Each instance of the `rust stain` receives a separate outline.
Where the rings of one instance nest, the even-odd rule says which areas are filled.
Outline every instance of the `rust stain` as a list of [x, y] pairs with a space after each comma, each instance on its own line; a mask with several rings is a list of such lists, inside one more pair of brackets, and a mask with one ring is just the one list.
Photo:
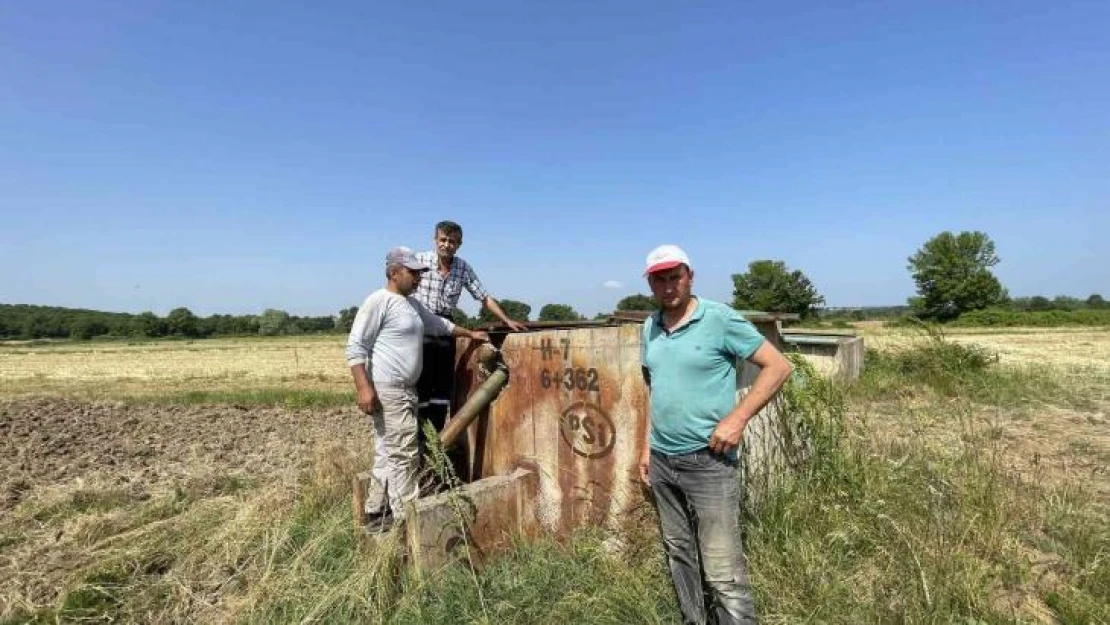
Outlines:
[[[614, 513], [629, 504], [628, 493], [639, 493], [637, 463], [645, 434], [646, 395], [640, 382], [638, 327], [606, 326], [546, 330], [508, 336], [502, 346], [502, 355], [510, 371], [510, 382], [488, 411], [471, 427], [473, 480], [503, 474], [522, 464], [533, 465], [544, 484], [540, 498], [554, 506], [549, 516], [540, 515], [548, 530], [563, 534], [583, 526], [615, 523]], [[456, 370], [457, 403], [478, 383], [477, 351], [466, 352], [461, 344]]]

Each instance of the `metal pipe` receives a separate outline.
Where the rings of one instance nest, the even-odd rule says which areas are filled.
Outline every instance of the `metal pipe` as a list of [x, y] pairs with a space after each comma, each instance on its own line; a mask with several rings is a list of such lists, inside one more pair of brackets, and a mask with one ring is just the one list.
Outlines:
[[494, 370], [489, 376], [471, 395], [440, 434], [440, 441], [444, 449], [451, 447], [471, 423], [476, 419], [480, 412], [490, 404], [498, 395], [508, 382], [509, 372], [504, 362], [499, 360]]

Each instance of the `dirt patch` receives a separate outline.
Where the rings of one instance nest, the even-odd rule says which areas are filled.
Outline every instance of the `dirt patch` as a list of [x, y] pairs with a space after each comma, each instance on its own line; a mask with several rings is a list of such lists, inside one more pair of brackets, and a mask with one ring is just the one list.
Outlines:
[[232, 406], [164, 406], [132, 405], [119, 402], [85, 402], [57, 397], [0, 401], [0, 512], [9, 510], [41, 489], [76, 484], [122, 484], [152, 490], [198, 473], [224, 473], [265, 480], [309, 467], [317, 451], [337, 442], [369, 452], [371, 441], [369, 425], [355, 407], [312, 411], [293, 411], [277, 408], [239, 408]]
[[997, 462], [1008, 473], [1030, 483], [1056, 488], [1078, 487], [1091, 495], [1093, 502], [1110, 510], [1110, 403], [1098, 401], [1090, 411], [1043, 405], [1015, 409], [977, 405], [968, 412], [967, 406], [953, 400], [951, 411], [938, 406], [939, 397], [920, 401], [874, 403], [855, 411], [854, 416], [867, 422], [877, 436], [884, 438], [925, 440], [938, 448], [951, 451], [969, 443], [995, 453]]

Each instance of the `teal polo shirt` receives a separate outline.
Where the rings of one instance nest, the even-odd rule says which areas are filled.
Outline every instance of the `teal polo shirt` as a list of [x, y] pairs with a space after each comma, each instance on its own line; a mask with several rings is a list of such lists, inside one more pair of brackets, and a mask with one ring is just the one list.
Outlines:
[[641, 347], [641, 362], [650, 374], [651, 426], [650, 446], [653, 450], [670, 455], [691, 453], [708, 447], [709, 438], [718, 423], [734, 409], [737, 403], [737, 366], [739, 361], [748, 358], [762, 345], [764, 338], [753, 325], [731, 308], [721, 303], [697, 298], [697, 306], [688, 322], [671, 333], [664, 331], [659, 312], [644, 321]]

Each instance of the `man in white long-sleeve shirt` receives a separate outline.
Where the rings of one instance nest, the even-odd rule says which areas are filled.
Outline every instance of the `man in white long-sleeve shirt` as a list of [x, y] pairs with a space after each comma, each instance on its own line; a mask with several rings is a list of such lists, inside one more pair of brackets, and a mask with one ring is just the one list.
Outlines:
[[360, 308], [352, 326], [346, 349], [347, 363], [351, 370], [358, 397], [357, 402], [360, 409], [371, 417], [375, 438], [375, 458], [370, 489], [367, 495], [366, 513], [381, 525], [404, 518], [406, 505], [419, 495], [418, 476], [419, 460], [416, 383], [421, 373], [424, 334], [463, 336], [476, 340], [489, 340], [485, 332], [467, 330], [431, 313], [411, 295], [429, 267], [419, 261], [408, 247], [395, 247], [386, 256], [386, 286], [368, 296]]

